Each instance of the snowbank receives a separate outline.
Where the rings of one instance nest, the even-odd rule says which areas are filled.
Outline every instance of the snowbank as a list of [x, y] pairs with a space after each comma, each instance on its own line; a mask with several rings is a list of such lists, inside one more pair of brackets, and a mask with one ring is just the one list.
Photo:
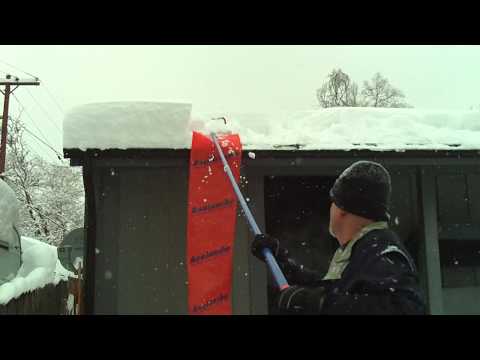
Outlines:
[[[190, 115], [191, 106], [186, 104], [156, 103], [126, 103], [86, 104], [71, 111], [64, 120], [64, 148], [75, 148], [84, 149], [91, 148], [106, 149], [155, 148], [188, 149], [191, 145], [191, 130], [200, 131], [207, 134], [212, 131], [232, 132], [240, 134], [244, 149], [257, 150], [286, 149], [293, 145], [299, 145], [300, 150], [348, 150], [352, 149], [393, 150], [401, 151], [412, 149], [439, 150], [444, 149], [463, 150], [480, 149], [480, 111], [476, 111], [364, 108], [333, 108], [296, 112], [282, 112], [266, 114], [237, 114], [219, 113]], [[227, 124], [220, 120], [211, 120], [225, 115]]]
[[11, 188], [7, 183], [0, 179], [0, 239], [1, 239], [7, 242], [12, 246], [14, 245], [18, 245], [18, 237], [14, 229], [14, 224], [18, 223], [20, 204], [14, 192]]
[[43, 287], [48, 284], [52, 284], [56, 285], [61, 281], [75, 276], [72, 272], [68, 271], [63, 267], [58, 259], [57, 252], [57, 248], [32, 238], [26, 237], [21, 237], [22, 253], [22, 265], [14, 279], [0, 286], [0, 305], [6, 304], [12, 299], [17, 298], [23, 294]]

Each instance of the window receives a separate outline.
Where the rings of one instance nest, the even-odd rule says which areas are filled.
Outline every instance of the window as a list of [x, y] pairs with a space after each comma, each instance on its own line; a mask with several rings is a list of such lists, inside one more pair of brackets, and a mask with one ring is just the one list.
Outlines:
[[440, 255], [442, 279], [442, 288], [456, 288], [480, 286], [480, 240], [450, 239], [441, 239], [439, 243], [440, 249]]
[[[337, 241], [328, 232], [330, 202], [329, 191], [335, 181], [334, 177], [323, 177], [273, 176], [265, 178], [265, 206], [266, 228], [267, 233], [278, 238], [282, 246], [288, 249], [292, 257], [301, 264], [313, 270], [317, 270], [321, 273], [326, 273], [332, 256], [338, 246]], [[275, 313], [275, 306], [272, 302], [272, 285], [269, 284], [268, 296], [269, 300], [269, 313]]]

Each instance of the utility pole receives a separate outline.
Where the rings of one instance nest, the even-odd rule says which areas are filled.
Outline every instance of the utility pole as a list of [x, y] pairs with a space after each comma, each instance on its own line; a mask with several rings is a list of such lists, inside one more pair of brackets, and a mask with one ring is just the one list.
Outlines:
[[[0, 90], [4, 96], [4, 102], [2, 122], [1, 142], [0, 149], [0, 179], [4, 177], [6, 154], [6, 148], [8, 123], [9, 101], [10, 94], [21, 85], [30, 85], [37, 86], [41, 83], [37, 77], [35, 80], [22, 80], [16, 77], [12, 77], [11, 75], [6, 75], [6, 79], [0, 79], [0, 85], [5, 85], [5, 90], [3, 91]], [[16, 86], [11, 90], [11, 85]]]

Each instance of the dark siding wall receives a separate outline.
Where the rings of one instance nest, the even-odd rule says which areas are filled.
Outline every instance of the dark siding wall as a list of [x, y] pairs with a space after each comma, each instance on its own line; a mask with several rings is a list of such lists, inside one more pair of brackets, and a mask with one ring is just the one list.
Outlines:
[[[121, 229], [119, 225], [121, 218], [121, 213], [116, 209], [120, 209], [120, 177], [111, 175], [112, 169], [102, 168], [98, 168], [95, 174], [95, 192], [97, 217], [96, 222], [97, 233], [96, 238], [95, 261], [94, 270], [95, 268], [94, 313], [99, 314], [116, 314], [118, 306], [118, 259], [119, 255], [118, 244]], [[87, 247], [92, 245], [87, 241]]]
[[250, 255], [249, 246], [249, 230], [243, 216], [240, 211], [240, 206], [238, 203], [236, 223], [236, 229], [234, 245], [233, 275], [232, 294], [232, 300], [233, 314], [238, 315], [245, 315], [251, 313], [250, 288], [250, 283], [252, 280], [252, 273], [249, 266], [249, 259]]
[[469, 167], [451, 167], [449, 168], [441, 168], [438, 175], [436, 176], [437, 182], [438, 212], [440, 224], [479, 224], [480, 220], [480, 175], [477, 169]]
[[477, 167], [458, 166], [438, 167], [436, 177], [438, 208], [439, 238], [441, 266], [441, 283], [443, 298], [443, 314], [480, 314], [480, 307], [478, 301], [480, 297], [480, 177]]
[[95, 313], [144, 314], [181, 314], [187, 312], [186, 275], [185, 253], [187, 188], [187, 171], [181, 168], [154, 168], [142, 167], [128, 168], [120, 167], [114, 168], [104, 167], [97, 170], [101, 175], [98, 184], [99, 193], [97, 227], [97, 246], [99, 252], [96, 258], [96, 284]]
[[[97, 248], [95, 278], [95, 314], [187, 314], [187, 309], [186, 233], [188, 185], [188, 169], [184, 167], [137, 166], [125, 167], [119, 166], [111, 167], [105, 165], [96, 168], [97, 214]], [[233, 281], [233, 314], [250, 314], [252, 308], [257, 309], [250, 301], [250, 282], [255, 273], [250, 263], [249, 240], [249, 231], [243, 218], [238, 215], [234, 248]]]
[[469, 203], [470, 207], [469, 207], [472, 223], [476, 224], [480, 224], [480, 174], [468, 174], [467, 178], [468, 190], [468, 197], [470, 201]]
[[441, 224], [453, 224], [465, 222], [469, 215], [467, 196], [466, 178], [465, 174], [443, 174], [437, 176], [438, 217]]
[[[183, 314], [187, 312], [187, 280], [185, 256], [186, 242], [186, 208], [188, 192], [188, 169], [186, 159], [167, 159], [157, 158], [148, 165], [145, 160], [119, 160], [98, 162], [94, 173], [97, 219], [96, 223], [96, 246], [100, 252], [95, 255], [95, 313], [145, 314]], [[441, 167], [431, 166], [431, 181], [427, 184], [432, 193], [428, 200], [438, 198], [439, 221], [457, 222], [466, 215], [472, 224], [480, 224], [480, 174], [463, 166], [454, 169], [450, 164]], [[249, 181], [248, 186], [242, 189], [251, 200], [252, 209], [261, 229], [265, 229], [264, 196], [264, 176], [272, 175], [287, 176], [335, 176], [355, 159], [303, 159], [297, 156], [297, 162], [290, 159], [259, 159], [252, 161], [245, 159], [248, 164], [243, 170]], [[250, 255], [249, 247], [252, 237], [242, 216], [237, 219], [233, 274], [233, 305], [235, 314], [267, 314], [266, 283], [266, 266]], [[392, 172], [393, 189], [392, 208], [392, 226], [405, 241], [424, 241], [422, 211], [417, 193], [420, 189], [415, 173], [421, 168], [413, 166], [406, 159], [405, 164], [381, 158], [382, 163]], [[426, 272], [426, 255], [420, 258], [422, 271]], [[438, 251], [431, 251], [429, 256], [438, 258]], [[424, 159], [425, 164], [431, 164], [432, 159]], [[439, 184], [448, 191], [435, 188]]]
[[414, 239], [415, 233], [419, 225], [417, 195], [417, 188], [413, 169], [389, 169], [391, 174], [392, 182], [392, 190], [391, 219], [390, 224], [391, 228], [395, 230], [400, 237], [406, 244], [410, 246], [412, 251], [417, 251], [417, 244], [411, 243], [419, 239]]
[[[264, 315], [268, 314], [267, 294], [267, 270], [266, 265], [250, 254], [250, 245], [254, 238], [252, 233], [248, 230], [246, 236], [243, 240], [247, 246], [247, 252], [245, 261], [248, 265], [249, 271], [249, 285], [250, 295], [249, 302], [251, 314], [258, 315]], [[252, 213], [260, 229], [264, 232], [265, 226], [264, 191], [264, 179], [262, 173], [249, 168], [245, 175], [248, 179], [248, 185], [245, 190], [244, 194], [250, 198], [249, 206], [250, 206]], [[238, 218], [242, 223], [246, 224], [246, 218]], [[247, 229], [246, 225], [243, 226]]]
[[185, 226], [184, 218], [175, 203], [182, 201], [182, 196], [186, 191], [185, 173], [176, 168], [162, 169], [125, 168], [120, 170], [121, 185], [120, 194], [121, 201], [120, 205], [121, 213], [119, 245], [119, 290], [121, 294], [119, 298], [119, 312], [124, 314], [135, 313], [157, 314], [162, 313], [180, 313], [186, 311], [186, 303], [184, 297], [175, 298], [180, 293], [177, 285], [181, 280], [186, 281], [184, 270], [184, 254], [178, 252], [184, 250]]

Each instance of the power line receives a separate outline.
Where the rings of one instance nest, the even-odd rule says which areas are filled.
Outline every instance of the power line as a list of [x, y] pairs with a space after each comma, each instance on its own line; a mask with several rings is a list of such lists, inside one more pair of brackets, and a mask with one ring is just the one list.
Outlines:
[[[60, 164], [61, 163], [61, 159], [58, 159], [59, 154], [56, 150], [52, 148], [47, 144], [46, 144], [34, 134], [30, 131], [22, 121], [18, 120], [17, 124], [25, 131], [33, 137], [36, 141], [41, 143], [43, 145], [49, 146], [49, 148], [55, 152], [56, 157], [52, 158], [55, 160], [60, 160]], [[27, 144], [25, 145], [29, 146], [30, 150], [36, 154], [39, 158], [44, 158], [32, 147], [31, 147]], [[25, 110], [25, 108], [21, 110]]]
[[25, 145], [29, 148], [29, 150], [33, 152], [37, 157], [42, 158], [42, 156], [32, 147], [34, 146], [31, 146], [28, 144]]
[[[47, 93], [59, 109], [63, 114], [64, 112], [63, 107], [62, 107], [50, 91], [46, 85], [44, 81], [43, 80], [43, 84], [47, 92]], [[38, 77], [19, 68], [2, 60], [0, 60], [0, 62], [23, 73], [36, 79], [38, 79]], [[11, 74], [8, 72], [4, 72], [6, 71], [0, 70], [6, 74]]]
[[[62, 131], [58, 126], [53, 120], [45, 109], [28, 90], [27, 88], [27, 91], [32, 98], [42, 110], [45, 114], [49, 120], [50, 120], [60, 133], [62, 133]], [[27, 75], [32, 77], [38, 80], [38, 77], [19, 68], [0, 59], [0, 62], [10, 67], [22, 72]], [[63, 114], [64, 114], [64, 110], [47, 87], [45, 86], [47, 93], [62, 113]], [[10, 74], [7, 72], [5, 72], [5, 74]]]
[[44, 108], [36, 99], [31, 92], [27, 89], [25, 89], [30, 96], [35, 102], [42, 110], [47, 117], [50, 121], [57, 129], [61, 134], [62, 132], [62, 131], [58, 126], [52, 119], [48, 113]]
[[[49, 144], [45, 136], [36, 124], [32, 117], [24, 105], [20, 102], [16, 96], [12, 93], [13, 97], [17, 102], [25, 111], [29, 117], [32, 121], [33, 125], [34, 125], [45, 140], [44, 141], [38, 137], [25, 126], [24, 124], [20, 123], [23, 129], [28, 133], [35, 139], [53, 151], [60, 161], [63, 158], [62, 155]], [[29, 76], [38, 81], [38, 77], [34, 75], [0, 59], [0, 62]], [[32, 98], [42, 110], [46, 115], [47, 117], [62, 134], [62, 131], [50, 117], [48, 113], [40, 104], [29, 91], [27, 91]], [[53, 97], [54, 96], [50, 93], [51, 97], [63, 113], [63, 111], [60, 106]], [[9, 74], [7, 71], [5, 74]], [[40, 157], [38, 153], [36, 154]]]
[[33, 119], [29, 112], [28, 112], [26, 107], [20, 101], [16, 96], [17, 95], [13, 94], [12, 95], [17, 102], [22, 108], [31, 120], [33, 124], [36, 128], [40, 134], [41, 135], [43, 136], [44, 140], [48, 142], [47, 138], [46, 137], [40, 129], [36, 124], [36, 123]]
[[4, 64], [21, 72], [33, 78], [38, 79], [38, 77], [27, 72], [19, 68], [4, 61], [0, 59], [0, 62]]
[[[56, 153], [54, 153], [58, 156], [54, 157], [53, 155], [49, 158], [55, 161], [60, 161], [60, 165], [61, 163], [61, 162], [59, 158], [57, 157], [60, 156]], [[39, 158], [43, 158], [43, 156], [42, 156], [31, 147], [31, 149]], [[25, 127], [22, 128], [29, 134], [32, 135], [32, 133]], [[39, 142], [43, 145], [45, 144], [41, 143], [39, 139], [33, 136], [33, 139], [38, 142]], [[51, 155], [51, 153], [49, 152], [47, 153]]]
[[20, 121], [20, 126], [28, 133], [38, 141], [39, 141], [53, 151], [60, 161], [63, 157], [57, 150], [53, 148], [53, 147], [48, 141], [41, 131], [40, 131], [38, 127], [24, 105], [17, 99], [15, 95], [12, 94], [16, 100], [22, 108], [22, 111], [26, 111], [25, 112], [29, 117], [32, 121], [32, 122], [43, 137], [44, 137], [45, 141], [39, 138], [32, 132], [22, 123]]
[[43, 87], [47, 92], [47, 93], [57, 106], [60, 111], [64, 114], [65, 114], [65, 111], [64, 111], [62, 106], [58, 103], [56, 99], [50, 91], [46, 85], [46, 84], [43, 80]]
[[56, 150], [49, 144], [43, 141], [43, 140], [36, 136], [36, 135], [23, 125], [23, 129], [33, 137], [39, 141], [50, 149], [56, 154], [60, 161], [62, 158], [62, 157], [60, 153]]

